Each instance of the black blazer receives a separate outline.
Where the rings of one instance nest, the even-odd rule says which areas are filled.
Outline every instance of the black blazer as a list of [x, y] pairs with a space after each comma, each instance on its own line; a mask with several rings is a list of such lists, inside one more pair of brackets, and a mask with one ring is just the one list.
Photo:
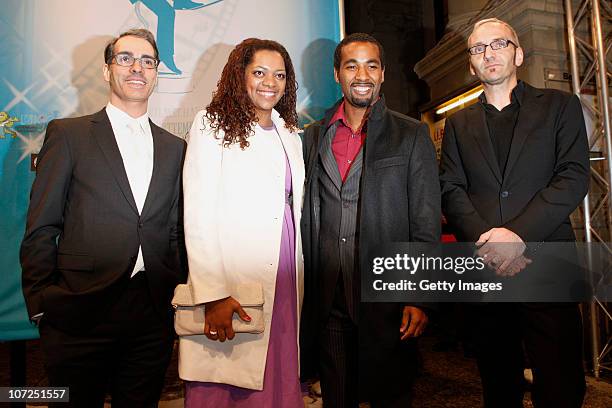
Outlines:
[[[367, 123], [367, 135], [363, 149], [363, 165], [360, 189], [358, 230], [359, 234], [359, 254], [366, 254], [374, 247], [386, 242], [438, 242], [440, 238], [441, 219], [437, 164], [434, 150], [427, 125], [388, 109], [382, 97], [372, 108]], [[396, 393], [406, 389], [405, 379], [416, 366], [413, 347], [407, 342], [400, 342], [399, 330], [403, 303], [362, 303], [359, 317], [360, 377], [360, 392], [367, 396], [370, 391]], [[317, 360], [309, 353], [315, 353], [316, 347], [315, 341], [320, 319], [320, 307], [328, 311], [327, 305], [321, 305], [319, 287], [334, 288], [334, 284], [322, 285], [320, 281], [330, 277], [319, 275], [319, 227], [317, 187], [319, 174], [323, 170], [318, 157], [327, 127], [340, 102], [326, 113], [325, 119], [308, 127], [304, 134], [304, 151], [306, 167], [306, 183], [302, 219], [302, 234], [305, 268], [305, 282], [301, 337], [303, 375], [309, 375], [314, 368], [309, 364]], [[381, 363], [386, 368], [381, 371]]]
[[504, 175], [500, 172], [489, 134], [483, 107], [479, 102], [458, 112], [447, 119], [441, 154], [441, 180], [443, 212], [459, 241], [474, 242], [484, 232], [493, 227], [506, 227], [520, 236], [525, 242], [564, 241], [575, 239], [569, 217], [587, 193], [589, 181], [589, 149], [581, 106], [577, 97], [557, 90], [534, 88], [526, 83]]
[[23, 290], [30, 317], [40, 313], [57, 327], [77, 330], [95, 322], [97, 316], [105, 311], [113, 300], [114, 294], [129, 279], [141, 244], [151, 296], [159, 313], [167, 320], [174, 287], [185, 278], [179, 255], [179, 202], [182, 164], [185, 148], [185, 142], [150, 122], [154, 147], [154, 164], [148, 194], [140, 217], [138, 212], [108, 116], [104, 109], [95, 114], [78, 118], [54, 120], [48, 124], [45, 141], [38, 156], [36, 177], [32, 187], [25, 234], [20, 250]]

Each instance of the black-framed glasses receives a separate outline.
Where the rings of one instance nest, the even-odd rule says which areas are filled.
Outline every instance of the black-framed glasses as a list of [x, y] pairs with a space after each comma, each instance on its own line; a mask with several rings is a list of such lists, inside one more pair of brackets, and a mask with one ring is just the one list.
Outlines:
[[516, 44], [512, 41], [508, 39], [495, 39], [489, 44], [478, 44], [467, 49], [468, 53], [472, 55], [477, 55], [481, 54], [485, 52], [487, 46], [490, 46], [492, 50], [497, 50], [507, 48], [509, 44], [512, 44], [513, 46], [518, 48]]
[[144, 56], [137, 58], [132, 55], [128, 53], [119, 53], [111, 56], [111, 61], [121, 66], [127, 67], [131, 67], [136, 61], [139, 61], [142, 67], [146, 69], [154, 69], [158, 67], [158, 62], [154, 57]]

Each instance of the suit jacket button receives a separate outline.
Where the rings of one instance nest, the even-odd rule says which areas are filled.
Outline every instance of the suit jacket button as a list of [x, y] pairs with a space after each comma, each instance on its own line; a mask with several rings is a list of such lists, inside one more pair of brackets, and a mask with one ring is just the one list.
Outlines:
[[505, 191], [501, 192], [501, 197], [503, 198], [507, 198], [509, 196], [509, 192], [508, 191]]
[[142, 228], [143, 226], [143, 222], [139, 222], [138, 225], [139, 228]]

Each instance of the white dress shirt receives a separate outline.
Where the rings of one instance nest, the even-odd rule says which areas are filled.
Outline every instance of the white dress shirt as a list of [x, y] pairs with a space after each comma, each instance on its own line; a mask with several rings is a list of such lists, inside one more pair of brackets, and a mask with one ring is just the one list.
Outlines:
[[[131, 190], [140, 215], [141, 214], [148, 191], [153, 169], [154, 151], [152, 135], [147, 113], [137, 118], [133, 118], [108, 102], [106, 109], [122, 159]], [[144, 261], [140, 245], [136, 263], [131, 275], [133, 277], [136, 273], [144, 268]]]

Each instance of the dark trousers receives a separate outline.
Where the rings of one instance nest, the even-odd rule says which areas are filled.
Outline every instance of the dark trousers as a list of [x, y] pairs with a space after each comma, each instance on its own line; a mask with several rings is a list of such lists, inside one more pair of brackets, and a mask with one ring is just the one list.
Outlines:
[[[359, 339], [358, 326], [354, 323], [349, 315], [344, 298], [342, 279], [339, 278], [330, 314], [326, 322], [320, 326], [318, 340], [319, 354], [319, 370], [323, 403], [326, 408], [349, 408], [358, 407], [360, 400], [360, 378], [359, 365]], [[407, 380], [406, 389], [396, 396], [380, 395], [375, 398], [368, 397], [371, 408], [411, 408], [411, 380]], [[384, 370], [384, 362], [380, 361], [380, 369]]]
[[57, 407], [77, 407], [90, 408], [103, 407], [106, 390], [111, 392], [113, 407], [156, 407], [162, 390], [165, 372], [171, 357], [174, 338], [171, 315], [163, 321], [154, 309], [147, 285], [146, 272], [141, 271], [126, 283], [126, 287], [122, 290], [111, 308], [93, 328], [80, 333], [67, 333], [59, 330], [42, 317], [40, 326], [41, 344], [44, 355], [50, 386], [69, 386], [70, 404], [60, 403]]
[[326, 408], [350, 408], [358, 406], [358, 335], [357, 326], [349, 315], [345, 300], [343, 280], [340, 276], [336, 285], [331, 311], [327, 321], [321, 325], [319, 332], [319, 366], [321, 387], [323, 403]]
[[524, 380], [523, 376], [525, 352], [530, 361], [534, 379], [532, 390], [532, 400], [535, 408], [581, 408], [586, 388], [582, 360], [582, 327], [580, 314], [577, 304], [540, 304], [499, 303], [484, 305], [469, 305], [466, 323], [473, 325], [473, 341], [476, 348], [477, 361], [482, 381], [484, 403], [487, 408], [523, 408]]

